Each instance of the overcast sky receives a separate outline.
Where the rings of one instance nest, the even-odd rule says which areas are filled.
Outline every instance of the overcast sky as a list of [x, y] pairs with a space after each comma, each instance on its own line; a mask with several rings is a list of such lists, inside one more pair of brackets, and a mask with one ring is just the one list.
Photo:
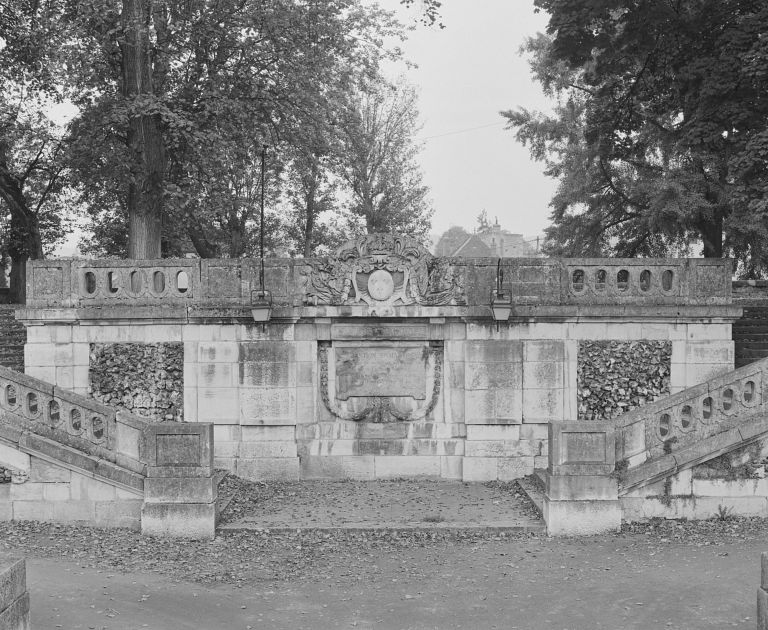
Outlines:
[[[519, 49], [527, 37], [545, 29], [548, 15], [534, 13], [532, 0], [444, 0], [442, 10], [444, 29], [419, 27], [402, 47], [407, 58], [419, 66], [415, 70], [399, 69], [420, 89], [420, 110], [424, 125], [420, 136], [426, 140], [421, 162], [434, 204], [433, 232], [440, 233], [452, 225], [460, 225], [470, 230], [476, 226], [476, 217], [484, 208], [491, 219], [497, 216], [504, 229], [529, 236], [539, 235], [548, 224], [549, 204], [556, 183], [542, 174], [543, 166], [531, 160], [527, 150], [515, 141], [513, 132], [505, 130], [499, 111], [513, 108], [548, 109], [548, 102], [531, 78], [527, 61], [519, 55]], [[414, 17], [399, 6], [399, 0], [378, 0], [381, 6], [398, 11], [406, 21]]]
[[[499, 111], [513, 108], [548, 109], [548, 102], [531, 78], [527, 62], [518, 52], [525, 39], [546, 28], [546, 14], [534, 14], [533, 0], [443, 0], [442, 17], [445, 29], [418, 27], [402, 47], [407, 58], [419, 67], [411, 70], [402, 63], [392, 70], [393, 74], [402, 73], [419, 88], [421, 117], [424, 124], [420, 135], [426, 144], [420, 160], [434, 205], [433, 234], [440, 234], [454, 224], [470, 230], [475, 229], [477, 216], [484, 208], [492, 220], [496, 217], [505, 229], [534, 239], [548, 225], [548, 204], [554, 191], [554, 182], [542, 174], [542, 165], [531, 160], [527, 150], [514, 140], [513, 133], [505, 130]], [[418, 11], [402, 9], [399, 0], [378, 0], [381, 6], [398, 12], [404, 22], [413, 23]], [[58, 255], [72, 255], [79, 233], [58, 250]]]

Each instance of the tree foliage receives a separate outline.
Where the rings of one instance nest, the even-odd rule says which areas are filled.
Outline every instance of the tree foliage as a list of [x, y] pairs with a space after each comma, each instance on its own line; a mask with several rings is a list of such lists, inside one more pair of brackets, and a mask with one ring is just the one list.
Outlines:
[[[21, 60], [24, 82], [73, 103], [78, 112], [65, 139], [68, 182], [75, 182], [94, 231], [86, 247], [90, 253], [150, 257], [194, 251], [204, 257], [254, 254], [260, 196], [262, 151], [267, 147], [267, 205], [275, 207], [280, 199], [289, 198], [294, 212], [282, 217], [268, 212], [268, 242], [280, 249], [314, 253], [321, 240], [337, 238], [333, 222], [316, 220], [334, 203], [339, 204], [350, 195], [339, 192], [342, 139], [338, 115], [350, 111], [350, 97], [361, 82], [379, 83], [379, 62], [389, 54], [382, 41], [402, 35], [402, 27], [390, 14], [363, 0], [300, 2], [292, 0], [56, 0], [44, 3], [46, 20], [40, 20], [41, 3], [22, 1], [0, 17], [0, 33], [9, 67]], [[394, 215], [391, 222], [382, 217], [377, 226], [396, 230], [402, 219]], [[437, 2], [425, 6], [425, 20], [435, 21]], [[405, 185], [415, 180], [402, 178], [391, 185]], [[38, 48], [34, 42], [52, 42]]]
[[426, 236], [433, 213], [416, 159], [420, 148], [413, 138], [418, 128], [417, 94], [413, 88], [402, 81], [395, 84], [380, 82], [374, 85], [368, 84], [357, 90], [340, 123], [342, 134], [342, 176], [350, 188], [352, 196], [351, 209], [354, 214], [364, 218], [367, 232], [400, 231], [420, 237]]
[[757, 0], [698, 0], [656, 3], [624, 0], [536, 0], [536, 5], [550, 14], [548, 34], [531, 39], [527, 46], [534, 76], [558, 103], [550, 114], [516, 110], [502, 113], [535, 158], [546, 162], [546, 173], [560, 181], [552, 205], [553, 226], [547, 231], [549, 253], [628, 256], [673, 254], [701, 242], [704, 256], [735, 255], [748, 276], [759, 273], [768, 264], [766, 209], [768, 177], [764, 155], [768, 148], [768, 45], [763, 34], [768, 31], [768, 6]]
[[68, 215], [65, 180], [67, 145], [63, 130], [50, 118], [49, 113], [61, 99], [62, 91], [57, 89], [54, 80], [63, 65], [63, 56], [52, 54], [62, 43], [62, 29], [54, 17], [63, 7], [53, 0], [49, 3], [15, 2], [0, 0], [0, 260], [10, 257], [13, 263], [12, 276], [13, 300], [23, 300], [25, 262], [31, 258], [40, 258], [65, 235]]

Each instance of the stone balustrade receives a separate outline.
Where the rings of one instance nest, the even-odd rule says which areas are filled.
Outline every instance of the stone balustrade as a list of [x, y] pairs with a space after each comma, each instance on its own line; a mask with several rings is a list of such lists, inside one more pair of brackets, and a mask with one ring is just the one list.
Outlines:
[[59, 443], [111, 462], [119, 464], [137, 472], [143, 472], [145, 466], [140, 460], [142, 433], [148, 423], [145, 419], [113, 409], [90, 399], [36, 378], [6, 368], [0, 367], [0, 423], [5, 413], [13, 417], [12, 427], [54, 440]]
[[[415, 305], [421, 307], [453, 307], [458, 316], [472, 315], [479, 307], [487, 308], [496, 283], [498, 259], [433, 258], [425, 249], [411, 246], [418, 256], [405, 252], [391, 271], [382, 268], [382, 274], [371, 273], [371, 265], [382, 262], [360, 243], [354, 256], [347, 252], [327, 259], [272, 259], [265, 261], [265, 283], [277, 308], [305, 308], [304, 314], [323, 316], [325, 308], [342, 306], [393, 307]], [[27, 308], [86, 308], [117, 306], [162, 306], [179, 308], [221, 306], [249, 307], [251, 292], [259, 288], [257, 259], [227, 260], [172, 259], [154, 260], [58, 260], [29, 261]], [[730, 265], [729, 260], [699, 259], [540, 259], [502, 258], [503, 290], [511, 296], [513, 305], [525, 311], [526, 306], [656, 305], [661, 306], [702, 306], [731, 304]]]
[[615, 421], [617, 436], [617, 452], [616, 459], [621, 468], [632, 468], [649, 460], [674, 453], [691, 445], [734, 428], [759, 412], [764, 412], [768, 394], [768, 359], [763, 359], [675, 394], [651, 403], [618, 417]]

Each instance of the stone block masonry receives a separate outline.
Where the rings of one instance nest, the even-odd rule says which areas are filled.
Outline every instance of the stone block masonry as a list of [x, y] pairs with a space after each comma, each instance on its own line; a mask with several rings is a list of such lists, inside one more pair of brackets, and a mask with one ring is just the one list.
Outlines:
[[147, 465], [147, 478], [144, 485], [144, 504], [141, 510], [141, 530], [143, 534], [198, 539], [212, 539], [215, 535], [217, 487], [213, 475], [213, 424], [167, 422], [148, 426], [144, 432], [143, 455]]
[[[328, 259], [266, 260], [265, 279], [274, 299], [271, 319], [263, 327], [251, 320], [250, 294], [259, 284], [254, 261], [36, 261], [30, 264], [27, 308], [18, 313], [28, 327], [27, 372], [81, 393], [102, 388], [104, 356], [120, 357], [122, 352], [177, 352], [173, 367], [181, 366], [183, 389], [177, 397], [186, 422], [214, 424], [214, 465], [253, 479], [437, 477], [469, 481], [512, 480], [547, 466], [550, 449], [547, 424], [578, 420], [584, 376], [584, 348], [607, 343], [620, 354], [601, 353], [589, 379], [611, 385], [611, 410], [639, 401], [639, 387], [621, 381], [628, 363], [646, 379], [652, 356], [665, 371], [658, 394], [728, 367], [730, 326], [741, 310], [730, 305], [727, 262], [694, 260], [503, 259], [504, 291], [514, 297], [510, 319], [495, 325], [488, 301], [496, 280], [498, 259], [437, 259], [411, 238], [395, 235], [368, 235], [347, 243]], [[628, 347], [643, 360], [632, 362], [623, 354]], [[118, 389], [127, 392], [132, 380], [125, 377]], [[171, 365], [162, 362], [160, 372], [171, 373]], [[154, 414], [168, 415], [167, 407]]]
[[88, 475], [83, 471], [63, 466], [61, 462], [50, 461], [36, 456], [28, 456], [29, 466], [26, 476], [17, 476], [12, 483], [0, 485], [3, 509], [0, 513], [0, 520], [25, 520], [85, 523], [106, 527], [123, 527], [139, 530], [140, 518], [144, 495], [140, 489], [115, 485]]
[[760, 585], [757, 591], [757, 630], [768, 630], [768, 553], [762, 551], [761, 556], [761, 580]]
[[24, 559], [8, 559], [0, 563], [0, 630], [30, 630], [30, 600], [26, 582], [26, 567]]
[[622, 516], [621, 507], [618, 498], [618, 485], [614, 474], [615, 458], [615, 441], [612, 424], [593, 422], [586, 423], [568, 422], [549, 424], [549, 464], [546, 474], [546, 486], [543, 507], [543, 513], [548, 535], [584, 535], [597, 534], [620, 529]]

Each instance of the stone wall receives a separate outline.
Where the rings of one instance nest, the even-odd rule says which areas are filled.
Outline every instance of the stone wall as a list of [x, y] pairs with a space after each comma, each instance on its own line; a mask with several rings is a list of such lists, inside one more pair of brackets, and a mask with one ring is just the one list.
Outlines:
[[183, 375], [184, 349], [182, 343], [96, 343], [90, 345], [89, 386], [91, 395], [97, 400], [107, 405], [124, 409], [141, 416], [161, 420], [183, 420]]
[[[90, 372], [93, 390], [135, 402], [134, 389], [168, 391], [151, 382], [140, 382], [139, 368], [104, 387], [109, 370], [120, 365], [120, 351], [146, 344], [183, 344], [183, 405], [185, 421], [214, 423], [216, 465], [253, 479], [438, 477], [476, 481], [519, 478], [547, 464], [547, 423], [579, 419], [578, 343], [614, 340], [620, 345], [639, 340], [663, 347], [668, 391], [674, 393], [734, 367], [730, 323], [742, 313], [731, 305], [729, 263], [722, 260], [630, 259], [437, 259], [408, 235], [366, 235], [346, 243], [330, 258], [265, 261], [265, 284], [271, 295], [270, 319], [264, 326], [254, 323], [251, 300], [259, 286], [257, 260], [37, 261], [29, 265], [29, 303], [19, 316], [29, 325], [25, 356], [28, 373], [80, 393], [88, 393]], [[633, 405], [642, 385], [622, 384], [623, 372], [611, 382], [610, 410], [619, 409], [622, 395]], [[494, 322], [490, 306], [492, 291], [496, 297], [509, 320]], [[109, 343], [110, 360], [94, 349]], [[652, 356], [654, 346], [640, 346], [641, 354]]]
[[15, 474], [12, 483], [0, 484], [0, 520], [28, 521], [85, 522], [98, 526], [140, 529], [140, 517], [143, 500], [143, 492], [135, 489], [121, 488], [35, 456], [31, 456], [5, 445], [0, 445], [0, 462], [13, 461]]
[[646, 341], [584, 340], [579, 343], [578, 356], [578, 420], [609, 420], [619, 415], [669, 394], [670, 382], [672, 345], [670, 341]]
[[30, 630], [30, 600], [26, 582], [26, 565], [24, 559], [4, 559], [0, 566], [0, 630]]
[[[87, 393], [91, 345], [183, 345], [184, 420], [215, 423], [215, 465], [254, 479], [438, 477], [476, 481], [518, 478], [547, 465], [547, 422], [578, 419], [577, 369], [580, 344], [613, 340], [621, 348], [640, 338], [644, 353], [658, 347], [669, 353], [669, 386], [672, 393], [733, 368], [733, 350], [730, 322], [682, 321], [678, 308], [674, 320], [643, 319], [641, 309], [629, 320], [607, 313], [589, 318], [525, 319], [496, 326], [491, 321], [420, 317], [416, 308], [410, 318], [303, 318], [295, 322], [273, 321], [264, 326], [226, 317], [183, 323], [152, 320], [62, 323], [28, 327], [29, 339], [25, 349], [28, 373]], [[366, 375], [369, 385], [355, 383], [357, 373]], [[408, 366], [398, 369], [399, 356], [408, 357]]]

